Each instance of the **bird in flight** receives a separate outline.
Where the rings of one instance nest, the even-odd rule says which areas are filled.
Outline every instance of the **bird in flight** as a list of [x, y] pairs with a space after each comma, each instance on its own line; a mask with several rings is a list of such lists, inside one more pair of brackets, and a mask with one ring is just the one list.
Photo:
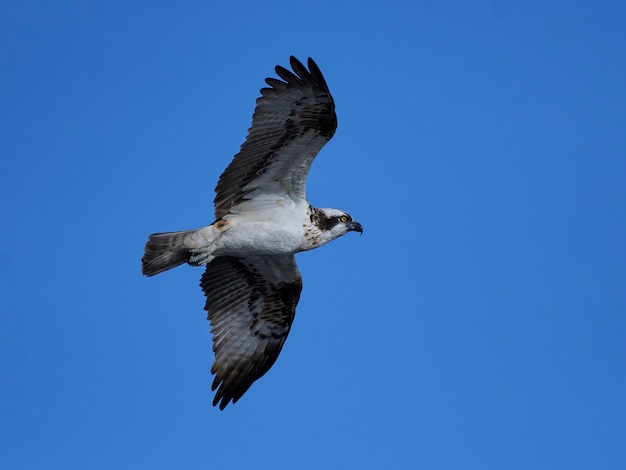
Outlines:
[[308, 69], [292, 55], [290, 62], [293, 72], [279, 65], [274, 69], [280, 78], [266, 78], [267, 88], [261, 89], [246, 140], [218, 180], [214, 202], [215, 222], [205, 227], [183, 231], [151, 234], [141, 262], [143, 275], [152, 276], [183, 264], [206, 267], [199, 283], [207, 299], [205, 306], [210, 322], [215, 359], [210, 372], [215, 375], [211, 390], [216, 391], [213, 404], [223, 410], [229, 402], [236, 403], [253, 383], [267, 372], [277, 359], [291, 327], [302, 288], [302, 278], [295, 261], [295, 253], [316, 248], [350, 231], [363, 232], [362, 226], [347, 213], [338, 209], [313, 207], [307, 200], [305, 192], [306, 179], [313, 160], [324, 145], [332, 138], [337, 126], [334, 102], [321, 71], [312, 59], [308, 58]]

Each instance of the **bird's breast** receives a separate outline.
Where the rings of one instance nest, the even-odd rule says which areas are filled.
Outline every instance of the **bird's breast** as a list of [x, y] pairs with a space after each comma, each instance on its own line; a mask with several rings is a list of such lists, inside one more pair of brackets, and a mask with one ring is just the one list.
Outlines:
[[217, 254], [239, 255], [244, 254], [287, 254], [299, 252], [303, 241], [303, 231], [301, 223], [297, 225], [283, 221], [270, 219], [253, 221], [239, 221], [233, 218], [221, 232]]

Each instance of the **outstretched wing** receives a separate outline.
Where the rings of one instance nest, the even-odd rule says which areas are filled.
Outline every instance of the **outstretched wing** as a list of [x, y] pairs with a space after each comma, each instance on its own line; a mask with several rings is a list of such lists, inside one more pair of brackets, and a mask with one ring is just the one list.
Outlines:
[[227, 256], [217, 257], [209, 263], [201, 279], [201, 286], [207, 298], [205, 307], [212, 327], [213, 347], [215, 358], [211, 371], [215, 376], [211, 390], [217, 390], [213, 403], [223, 409], [230, 401], [234, 403], [248, 390], [252, 383], [265, 374], [276, 361], [291, 327], [302, 288], [302, 281], [293, 255], [240, 258]]
[[215, 189], [216, 195], [214, 202], [216, 219], [220, 219], [242, 200], [255, 197], [259, 193], [251, 194], [256, 191], [275, 194], [279, 197], [288, 197], [295, 200], [305, 199], [306, 178], [312, 162], [320, 150], [332, 137], [338, 125], [332, 97], [321, 71], [312, 59], [308, 59], [308, 69], [292, 55], [290, 63], [294, 73], [280, 66], [274, 68], [282, 81], [275, 78], [267, 78], [266, 83], [272, 88], [261, 88], [261, 96], [257, 100], [251, 128], [245, 141], [237, 154], [221, 176]]

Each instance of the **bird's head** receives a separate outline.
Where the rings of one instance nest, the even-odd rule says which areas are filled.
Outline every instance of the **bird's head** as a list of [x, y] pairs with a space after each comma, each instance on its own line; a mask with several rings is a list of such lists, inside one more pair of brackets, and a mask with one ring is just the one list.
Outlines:
[[326, 233], [329, 241], [342, 235], [350, 231], [355, 231], [361, 234], [363, 233], [363, 229], [360, 223], [353, 220], [351, 216], [342, 210], [329, 208], [322, 208], [314, 210], [314, 222], [321, 231]]

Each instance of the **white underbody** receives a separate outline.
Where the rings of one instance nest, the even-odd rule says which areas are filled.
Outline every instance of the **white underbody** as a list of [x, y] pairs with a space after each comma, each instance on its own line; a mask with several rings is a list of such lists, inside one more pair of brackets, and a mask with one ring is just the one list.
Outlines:
[[336, 230], [322, 231], [312, 223], [309, 203], [305, 200], [295, 202], [289, 198], [278, 198], [274, 195], [257, 193], [254, 198], [245, 201], [235, 206], [231, 212], [220, 220], [211, 225], [192, 232], [185, 238], [185, 245], [192, 250], [193, 254], [190, 260], [192, 264], [208, 264], [215, 256], [270, 255], [292, 254], [316, 248], [345, 233], [347, 229], [340, 227]]

